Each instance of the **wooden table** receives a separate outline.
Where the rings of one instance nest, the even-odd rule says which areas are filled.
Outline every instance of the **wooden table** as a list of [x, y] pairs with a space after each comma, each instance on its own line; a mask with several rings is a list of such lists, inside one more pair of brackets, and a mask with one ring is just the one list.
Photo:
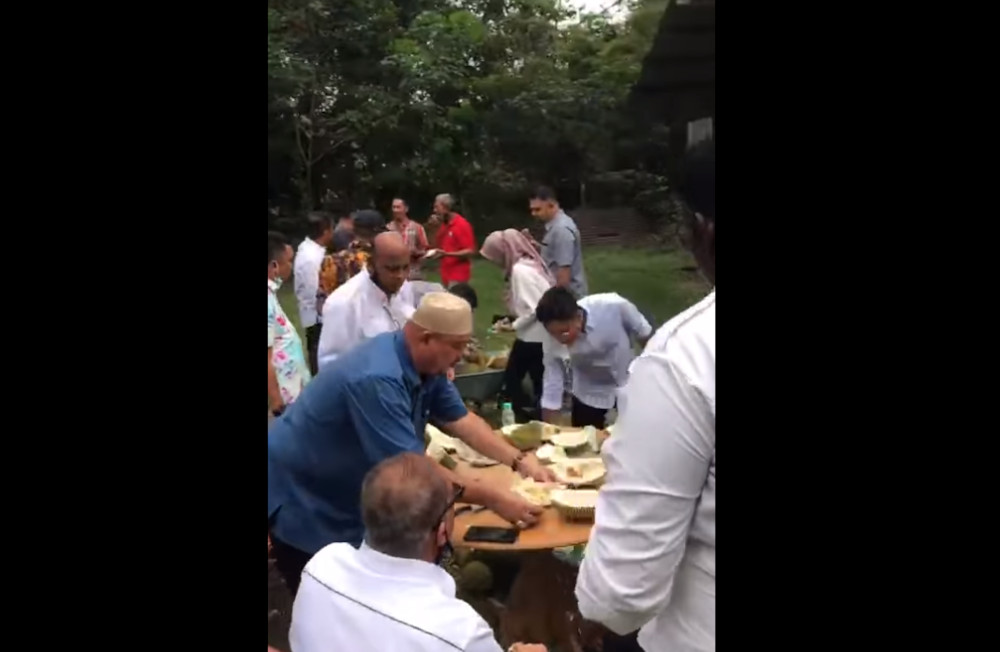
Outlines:
[[[573, 593], [577, 570], [557, 560], [551, 553], [551, 549], [587, 543], [593, 523], [564, 521], [554, 507], [545, 507], [539, 523], [522, 531], [514, 544], [504, 544], [464, 541], [465, 532], [472, 526], [511, 527], [510, 523], [489, 510], [473, 513], [466, 512], [456, 517], [452, 538], [453, 546], [488, 551], [522, 552], [521, 566], [515, 578], [505, 605], [500, 613], [499, 641], [503, 649], [517, 641], [543, 642], [558, 645], [560, 650], [582, 652], [585, 643], [594, 640], [592, 634], [581, 630], [582, 617], [578, 613]], [[462, 478], [476, 482], [487, 482], [496, 487], [510, 487], [518, 474], [504, 465], [476, 468], [460, 461], [456, 470]]]
[[[593, 523], [565, 521], [552, 506], [543, 509], [542, 516], [537, 524], [520, 532], [517, 542], [510, 544], [505, 544], [464, 541], [465, 534], [470, 526], [505, 527], [513, 527], [510, 523], [493, 512], [486, 510], [475, 513], [466, 512], [456, 517], [452, 537], [453, 546], [481, 550], [506, 551], [550, 550], [556, 548], [571, 546], [588, 542]], [[458, 474], [464, 478], [479, 482], [486, 482], [493, 486], [510, 488], [518, 475], [510, 468], [502, 465], [476, 468], [460, 461], [456, 470]]]

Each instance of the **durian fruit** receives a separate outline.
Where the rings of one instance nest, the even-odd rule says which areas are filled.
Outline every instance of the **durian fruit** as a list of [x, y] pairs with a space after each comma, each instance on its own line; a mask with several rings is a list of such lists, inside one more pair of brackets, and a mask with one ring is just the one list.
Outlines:
[[489, 360], [487, 366], [490, 369], [496, 370], [505, 369], [508, 363], [508, 355], [500, 355], [502, 356], [497, 356]]
[[[448, 455], [444, 448], [436, 442], [430, 442], [427, 446], [426, 454], [446, 468], [452, 470], [457, 467], [457, 463], [452, 457]], [[425, 433], [425, 440], [427, 437]]]
[[455, 563], [460, 567], [465, 565], [473, 560], [474, 550], [467, 548], [456, 548], [453, 553], [452, 558]]
[[489, 567], [482, 561], [472, 561], [461, 567], [459, 574], [458, 583], [462, 590], [471, 594], [482, 594], [487, 592], [493, 587], [493, 574]]
[[506, 435], [511, 444], [523, 451], [534, 449], [541, 445], [542, 439], [543, 423], [535, 421], [519, 426]]

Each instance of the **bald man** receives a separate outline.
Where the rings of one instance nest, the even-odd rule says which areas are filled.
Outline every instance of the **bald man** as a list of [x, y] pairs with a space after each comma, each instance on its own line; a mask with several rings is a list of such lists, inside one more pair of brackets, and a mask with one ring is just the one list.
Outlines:
[[407, 281], [410, 262], [410, 249], [399, 233], [385, 232], [374, 237], [372, 254], [367, 263], [366, 269], [335, 290], [325, 301], [322, 314], [324, 326], [317, 349], [320, 370], [348, 351], [378, 334], [399, 330], [416, 309], [413, 289]]
[[[425, 455], [404, 452], [379, 463], [365, 476], [361, 494], [362, 514], [365, 527], [364, 541], [358, 550], [346, 543], [334, 543], [320, 550], [305, 567], [300, 590], [295, 598], [289, 641], [294, 652], [382, 652], [392, 650], [419, 650], [425, 652], [502, 652], [489, 625], [469, 604], [457, 598], [455, 580], [439, 565], [448, 556], [454, 521], [454, 502], [461, 496], [436, 469], [436, 464]], [[515, 645], [514, 650], [545, 652], [545, 646]]]
[[[448, 293], [428, 293], [401, 331], [380, 334], [333, 361], [306, 387], [296, 402], [269, 426], [268, 438], [268, 503], [269, 531], [277, 567], [293, 594], [297, 589], [302, 569], [311, 556], [329, 543], [344, 542], [359, 547], [365, 531], [361, 513], [361, 485], [365, 474], [378, 463], [401, 452], [424, 453], [424, 430], [429, 420], [483, 455], [515, 469], [521, 476], [552, 482], [554, 476], [534, 458], [513, 447], [478, 416], [469, 412], [445, 373], [459, 360], [472, 335], [472, 311], [467, 301]], [[465, 484], [464, 501], [484, 505], [521, 528], [538, 520], [541, 510], [513, 493], [508, 484], [493, 486], [483, 481]], [[434, 468], [450, 483], [463, 485], [463, 477], [439, 465]]]

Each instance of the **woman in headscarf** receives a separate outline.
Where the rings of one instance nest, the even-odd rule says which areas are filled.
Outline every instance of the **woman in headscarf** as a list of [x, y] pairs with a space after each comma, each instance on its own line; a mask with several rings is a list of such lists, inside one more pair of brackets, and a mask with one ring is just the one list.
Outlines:
[[[483, 257], [503, 269], [506, 283], [505, 299], [509, 313], [517, 318], [511, 325], [517, 337], [508, 359], [502, 394], [512, 405], [518, 422], [528, 421], [533, 416], [525, 412], [526, 408], [537, 409], [541, 393], [544, 366], [542, 341], [546, 334], [545, 329], [535, 318], [535, 309], [540, 298], [553, 285], [554, 280], [540, 255], [525, 235], [513, 229], [492, 232], [484, 242], [480, 252]], [[531, 377], [533, 397], [526, 397], [522, 384], [525, 374]]]

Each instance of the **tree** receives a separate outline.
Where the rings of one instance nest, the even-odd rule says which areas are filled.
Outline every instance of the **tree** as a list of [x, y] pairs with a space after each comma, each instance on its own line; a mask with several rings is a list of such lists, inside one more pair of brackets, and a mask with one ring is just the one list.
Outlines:
[[537, 181], [579, 190], [580, 200], [648, 192], [644, 184], [657, 186], [654, 157], [649, 156], [649, 130], [632, 122], [622, 110], [653, 37], [666, 0], [635, 2], [620, 20], [605, 14], [574, 15], [557, 0], [268, 0], [269, 201], [284, 203], [289, 210], [312, 208], [331, 193], [355, 205], [387, 201], [393, 193], [429, 202], [433, 193], [447, 191], [459, 196], [467, 215], [496, 217], [507, 206], [523, 212], [525, 185]]

